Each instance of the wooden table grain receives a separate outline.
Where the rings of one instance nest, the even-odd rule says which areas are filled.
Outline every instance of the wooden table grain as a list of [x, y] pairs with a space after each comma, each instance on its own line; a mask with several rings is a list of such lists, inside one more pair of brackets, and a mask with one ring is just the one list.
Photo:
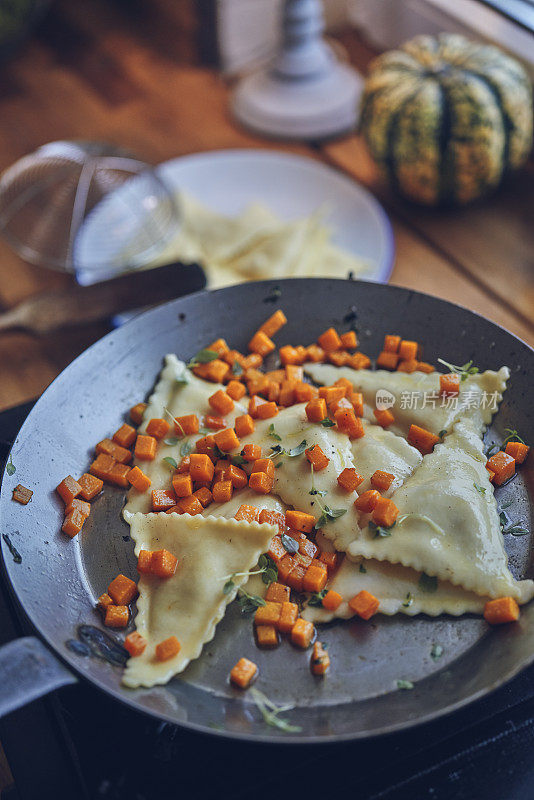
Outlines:
[[[30, 40], [2, 70], [0, 81], [0, 170], [46, 141], [64, 138], [100, 139], [118, 143], [153, 163], [192, 152], [233, 147], [266, 147], [292, 151], [319, 159], [352, 176], [377, 194], [392, 218], [398, 254], [391, 282], [460, 302], [513, 331], [534, 345], [534, 281], [533, 268], [534, 236], [531, 218], [534, 196], [533, 166], [514, 177], [491, 199], [465, 210], [441, 211], [417, 208], [392, 196], [381, 181], [358, 134], [323, 144], [274, 144], [244, 130], [233, 121], [228, 110], [229, 85], [214, 70], [199, 63], [196, 20], [192, 0], [157, 0], [153, 3], [112, 4], [101, 0], [87, 0], [82, 4], [59, 0]], [[17, 332], [0, 336], [0, 410], [39, 395], [47, 385], [74, 357], [109, 329], [104, 323], [38, 339]], [[69, 284], [70, 277], [25, 264], [0, 241], [0, 304], [4, 309], [46, 288]], [[350, 59], [363, 71], [374, 53], [351, 31], [339, 38]]]
[[[534, 185], [532, 164], [510, 179], [496, 196], [464, 210], [441, 211], [417, 208], [393, 196], [381, 181], [358, 134], [321, 144], [275, 144], [245, 131], [234, 122], [228, 112], [229, 85], [214, 70], [200, 64], [197, 21], [192, 0], [154, 0], [150, 3], [89, 0], [79, 3], [57, 0], [35, 34], [0, 72], [0, 170], [45, 142], [65, 138], [97, 139], [118, 143], [154, 163], [191, 152], [238, 147], [266, 147], [300, 153], [326, 162], [369, 187], [383, 203], [392, 219], [398, 252], [391, 281], [463, 304], [491, 319], [534, 345], [534, 227], [532, 220]], [[73, 358], [108, 330], [108, 324], [97, 324], [38, 339], [16, 332], [0, 336], [0, 410], [36, 397]], [[9, 308], [26, 297], [50, 288], [67, 285], [73, 278], [25, 264], [0, 240], [0, 307]], [[363, 72], [374, 54], [353, 31], [338, 37], [353, 63]], [[0, 757], [0, 784], [8, 777]]]

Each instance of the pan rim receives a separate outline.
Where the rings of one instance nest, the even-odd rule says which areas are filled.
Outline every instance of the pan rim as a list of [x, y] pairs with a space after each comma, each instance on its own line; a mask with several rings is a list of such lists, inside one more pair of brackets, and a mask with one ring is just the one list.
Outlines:
[[[143, 706], [134, 699], [127, 699], [121, 690], [98, 682], [95, 678], [85, 673], [76, 658], [60, 652], [52, 637], [41, 631], [38, 623], [22, 603], [8, 572], [5, 550], [2, 541], [2, 572], [10, 595], [15, 601], [18, 609], [29, 623], [34, 634], [50, 648], [58, 660], [69, 668], [78, 677], [136, 711], [158, 720], [165, 721], [184, 729], [201, 734], [262, 744], [290, 744], [299, 745], [326, 744], [378, 738], [427, 724], [449, 715], [485, 697], [506, 684], [534, 662], [534, 650], [508, 670], [505, 676], [487, 687], [483, 687], [470, 695], [417, 718], [383, 726], [374, 730], [325, 735], [286, 735], [250, 734], [227, 730], [222, 731], [190, 721], [178, 721], [170, 715]], [[93, 344], [77, 357], [54, 379], [40, 396], [21, 427], [13, 444], [14, 447], [42, 398], [79, 360], [111, 338], [120, 330], [126, 329], [140, 319], [160, 313], [163, 308], [206, 294], [233, 292], [246, 283], [214, 290], [204, 289], [182, 298], [175, 299], [142, 313], [120, 328], [110, 332]], [[461, 310], [480, 319], [518, 341], [534, 354], [534, 349], [522, 339], [502, 326], [463, 305], [412, 289], [394, 285], [375, 283], [385, 288], [378, 290], [391, 292], [406, 296], [415, 295]], [[369, 286], [376, 282], [333, 278], [290, 278], [286, 279], [259, 281], [252, 284], [264, 288], [266, 292], [278, 286], [291, 283], [348, 283], [354, 286]], [[338, 706], [347, 705], [341, 702]]]

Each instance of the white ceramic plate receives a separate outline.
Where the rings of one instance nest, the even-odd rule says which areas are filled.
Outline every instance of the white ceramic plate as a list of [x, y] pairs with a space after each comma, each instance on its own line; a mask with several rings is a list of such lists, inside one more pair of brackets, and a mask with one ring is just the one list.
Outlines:
[[[309, 158], [275, 151], [241, 150], [211, 151], [177, 158], [161, 164], [156, 170], [159, 176], [172, 191], [183, 190], [212, 210], [231, 216], [236, 215], [252, 202], [261, 202], [281, 218], [288, 221], [310, 215], [319, 209], [326, 207], [325, 221], [332, 230], [334, 243], [370, 264], [370, 269], [362, 278], [378, 282], [387, 282], [393, 266], [394, 256], [394, 243], [391, 225], [383, 208], [369, 191], [337, 171]], [[88, 219], [76, 244], [76, 254], [82, 264], [92, 263], [94, 254], [102, 255], [102, 225], [105, 217], [95, 209]], [[105, 215], [108, 221], [113, 201], [127, 211], [127, 203], [119, 196], [121, 189], [106, 201]], [[128, 247], [128, 241], [116, 243], [118, 253]], [[111, 263], [114, 257], [108, 240], [107, 250]], [[86, 270], [80, 281], [91, 282]], [[131, 231], [131, 226], [125, 224], [125, 230]]]

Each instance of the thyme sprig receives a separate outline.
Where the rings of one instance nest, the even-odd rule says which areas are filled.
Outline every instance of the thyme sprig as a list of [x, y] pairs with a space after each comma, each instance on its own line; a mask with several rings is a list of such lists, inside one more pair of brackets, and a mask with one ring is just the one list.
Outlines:
[[280, 714], [290, 710], [295, 707], [291, 704], [283, 705], [277, 705], [273, 702], [262, 692], [255, 687], [251, 687], [248, 692], [252, 697], [266, 724], [288, 733], [296, 733], [302, 730], [300, 726], [290, 724], [287, 720], [280, 718]]
[[473, 366], [473, 361], [471, 360], [467, 362], [461, 366], [457, 366], [450, 363], [438, 357], [437, 361], [449, 369], [449, 372], [459, 374], [460, 378], [462, 382], [466, 380], [469, 376], [479, 373], [479, 368]]

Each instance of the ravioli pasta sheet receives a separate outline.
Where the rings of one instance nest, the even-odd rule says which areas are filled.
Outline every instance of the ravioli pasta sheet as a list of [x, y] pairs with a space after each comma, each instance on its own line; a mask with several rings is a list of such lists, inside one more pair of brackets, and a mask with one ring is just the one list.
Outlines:
[[482, 595], [493, 597], [512, 596], [520, 602], [527, 602], [534, 594], [534, 581], [516, 581], [509, 571], [492, 484], [485, 466], [486, 460], [481, 439], [469, 421], [461, 421], [454, 426], [453, 431], [424, 458], [421, 465], [393, 495], [392, 500], [399, 510], [397, 521], [389, 536], [381, 537], [367, 527], [348, 549], [349, 555], [399, 563]]
[[422, 573], [398, 564], [392, 564], [385, 561], [367, 560], [353, 561], [345, 557], [341, 566], [327, 587], [339, 593], [344, 600], [335, 612], [331, 612], [321, 607], [307, 606], [301, 616], [315, 623], [330, 621], [334, 618], [351, 618], [355, 612], [348, 606], [348, 601], [364, 589], [380, 600], [378, 612], [387, 615], [401, 613], [412, 616], [420, 613], [435, 616], [445, 613], [456, 616], [466, 613], [482, 614], [485, 603], [489, 598], [481, 596], [445, 581], [439, 580], [435, 586], [431, 581], [421, 581]]
[[[153, 393], [149, 399], [143, 422], [138, 431], [145, 432], [147, 422], [153, 418], [165, 418], [171, 421], [165, 409], [175, 417], [193, 413], [202, 415], [211, 411], [207, 398], [220, 389], [226, 389], [223, 385], [204, 381], [196, 376], [174, 354], [165, 356], [165, 363]], [[204, 435], [200, 434], [181, 439], [174, 445], [167, 445], [164, 440], [158, 444], [157, 455], [155, 461], [132, 461], [151, 479], [151, 489], [159, 489], [168, 488], [171, 475], [170, 466], [162, 459], [172, 457], [178, 464], [181, 460], [180, 449], [186, 440], [192, 444]], [[127, 502], [123, 512], [124, 519], [128, 522], [131, 514], [137, 512], [148, 513], [151, 509], [150, 492], [139, 492], [133, 488], [129, 490]], [[225, 417], [230, 428], [233, 424], [236, 416], [246, 413], [247, 405], [234, 400], [235, 409]], [[172, 425], [168, 437], [174, 437]]]
[[346, 367], [339, 368], [328, 364], [306, 364], [304, 370], [317, 384], [330, 385], [340, 378], [347, 378], [363, 396], [365, 404], [364, 411], [366, 417], [373, 421], [372, 411], [375, 407], [377, 392], [384, 390], [392, 395], [392, 412], [396, 421], [388, 428], [397, 434], [406, 435], [411, 424], [419, 425], [437, 435], [443, 430], [449, 431], [454, 423], [460, 419], [471, 419], [476, 430], [480, 435], [490, 422], [502, 399], [510, 373], [506, 366], [496, 372], [490, 370], [471, 376], [461, 383], [459, 398], [451, 398], [443, 404], [439, 394], [439, 383], [440, 373], [419, 373], [390, 372], [383, 370], [356, 370]]
[[370, 480], [375, 471], [382, 470], [394, 475], [395, 479], [387, 490], [380, 493], [388, 498], [395, 490], [401, 486], [404, 482], [422, 462], [422, 457], [419, 451], [413, 447], [402, 437], [397, 435], [390, 430], [385, 430], [381, 426], [363, 421], [365, 435], [358, 439], [351, 440], [351, 447], [355, 468], [359, 475], [365, 479], [358, 487], [358, 495], [372, 488]]
[[[122, 682], [128, 687], [151, 686], [165, 683], [175, 675], [183, 671], [189, 662], [200, 655], [203, 645], [214, 637], [216, 626], [224, 615], [226, 607], [235, 597], [238, 589], [246, 580], [246, 576], [235, 577], [233, 590], [224, 595], [224, 576], [247, 571], [254, 567], [278, 529], [272, 525], [240, 522], [222, 518], [156, 513], [145, 514], [137, 513], [130, 516], [131, 534], [135, 542], [135, 555], [144, 550], [167, 549], [179, 559], [175, 575], [166, 580], [150, 575], [141, 575], [138, 586], [136, 629], [147, 640], [147, 646], [142, 655], [128, 660]], [[154, 657], [156, 644], [174, 635], [181, 644], [180, 652], [173, 658], [164, 662], [157, 662]]]

